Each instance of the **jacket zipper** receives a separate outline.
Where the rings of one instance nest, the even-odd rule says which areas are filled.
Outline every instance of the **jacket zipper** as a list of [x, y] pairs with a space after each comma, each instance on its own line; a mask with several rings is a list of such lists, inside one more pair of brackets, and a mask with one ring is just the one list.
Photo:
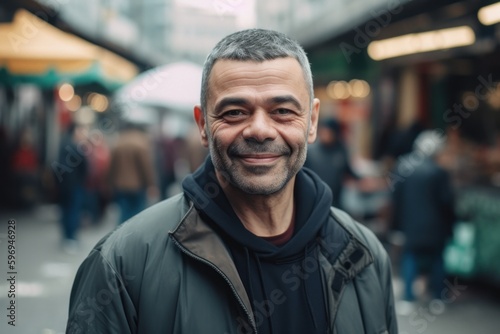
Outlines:
[[214, 269], [219, 275], [221, 275], [230, 287], [233, 294], [244, 311], [250, 321], [250, 323], [255, 334], [259, 333], [258, 332], [251, 315], [236, 291], [233, 285], [229, 279], [216, 265], [209, 261], [192, 253], [179, 243], [175, 238], [171, 236], [174, 242], [180, 249], [184, 253], [190, 257], [207, 265]]

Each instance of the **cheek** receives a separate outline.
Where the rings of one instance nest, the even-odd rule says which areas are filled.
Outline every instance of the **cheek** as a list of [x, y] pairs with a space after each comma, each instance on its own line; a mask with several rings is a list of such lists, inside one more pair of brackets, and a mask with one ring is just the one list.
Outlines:
[[223, 122], [215, 122], [210, 125], [210, 131], [213, 138], [217, 138], [224, 141], [229, 140], [233, 140], [239, 136], [244, 131], [244, 126], [240, 125], [231, 124], [227, 124]]
[[307, 132], [302, 129], [293, 129], [289, 128], [282, 132], [281, 133], [281, 137], [287, 145], [295, 149], [299, 149], [305, 146], [307, 143], [308, 138], [307, 137]]
[[292, 141], [298, 144], [302, 144], [306, 142], [309, 134], [309, 129], [307, 120], [302, 120], [296, 122], [285, 124], [280, 127], [279, 131], [282, 137], [287, 141]]
[[211, 127], [209, 135], [209, 141], [213, 143], [219, 150], [226, 148], [234, 142], [237, 138], [237, 133], [234, 129], [227, 127], [214, 125], [216, 126]]

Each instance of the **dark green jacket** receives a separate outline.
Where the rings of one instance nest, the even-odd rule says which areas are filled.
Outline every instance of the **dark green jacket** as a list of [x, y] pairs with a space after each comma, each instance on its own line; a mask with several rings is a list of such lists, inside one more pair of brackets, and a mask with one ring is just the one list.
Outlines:
[[[71, 294], [67, 333], [152, 333], [219, 334], [230, 333], [256, 333], [252, 307], [235, 265], [222, 240], [201, 217], [192, 204], [181, 194], [160, 203], [142, 212], [102, 239], [91, 252], [78, 271]], [[392, 290], [390, 261], [384, 249], [373, 234], [341, 211], [332, 208], [331, 219], [320, 234], [320, 247], [316, 253], [321, 267], [326, 301], [329, 309], [330, 332], [341, 334], [364, 334], [397, 333], [397, 328]], [[348, 232], [349, 240], [342, 251], [332, 258], [335, 228], [341, 228]]]

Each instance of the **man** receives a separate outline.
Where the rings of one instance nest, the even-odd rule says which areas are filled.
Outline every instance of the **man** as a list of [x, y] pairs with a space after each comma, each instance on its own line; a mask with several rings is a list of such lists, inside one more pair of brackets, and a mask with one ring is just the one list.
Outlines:
[[309, 149], [305, 166], [313, 170], [330, 188], [333, 194], [332, 207], [341, 208], [341, 197], [345, 177], [349, 177], [359, 181], [360, 178], [353, 170], [350, 163], [350, 159], [346, 148], [340, 136], [340, 124], [334, 119], [329, 118], [320, 121], [318, 129], [318, 142]]
[[119, 223], [121, 224], [147, 207], [148, 199], [153, 200], [158, 196], [158, 190], [156, 184], [156, 173], [153, 161], [153, 153], [151, 147], [151, 142], [145, 130], [142, 125], [130, 123], [125, 123], [116, 144], [112, 149], [111, 156], [110, 167], [108, 173], [116, 201], [120, 209], [120, 218]]
[[393, 211], [394, 227], [404, 232], [405, 242], [401, 267], [405, 285], [404, 290], [404, 301], [411, 302], [415, 301], [416, 297], [413, 291], [413, 283], [420, 272], [430, 272], [429, 288], [433, 298], [442, 299], [442, 292], [445, 288], [445, 275], [443, 253], [445, 243], [452, 233], [452, 228], [455, 221], [454, 206], [454, 196], [449, 173], [437, 163], [444, 147], [445, 141], [445, 136], [437, 131], [427, 130], [418, 135], [414, 143], [412, 153], [399, 159], [396, 169], [397, 174], [405, 173], [405, 179], [398, 182], [394, 185], [393, 200]]
[[312, 77], [305, 53], [298, 44], [282, 34], [268, 30], [252, 29], [231, 34], [218, 43], [205, 61], [200, 106], [194, 107], [194, 116], [200, 132], [202, 143], [209, 148], [210, 156], [200, 168], [183, 182], [183, 193], [158, 204], [138, 215], [99, 242], [79, 269], [71, 296], [68, 332], [150, 333], [397, 333], [393, 302], [389, 259], [374, 235], [351, 220], [345, 213], [331, 209], [331, 191], [314, 173], [301, 168], [306, 157], [307, 145], [315, 140], [319, 103], [313, 96]]
[[66, 135], [63, 139], [60, 146], [58, 160], [52, 164], [55, 178], [57, 181], [59, 201], [61, 212], [61, 223], [63, 238], [61, 245], [62, 250], [70, 254], [76, 253], [79, 247], [78, 238], [78, 232], [80, 225], [83, 211], [84, 197], [85, 192], [84, 188], [89, 172], [88, 159], [83, 149], [84, 144], [88, 137], [88, 128], [80, 124], [72, 123], [68, 126]]

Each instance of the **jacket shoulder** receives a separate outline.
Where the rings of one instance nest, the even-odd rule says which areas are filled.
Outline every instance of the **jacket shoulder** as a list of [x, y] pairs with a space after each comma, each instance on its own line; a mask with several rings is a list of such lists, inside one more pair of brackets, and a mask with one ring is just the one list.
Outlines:
[[102, 239], [93, 249], [99, 251], [105, 258], [112, 253], [119, 255], [134, 253], [140, 249], [148, 248], [153, 245], [164, 244], [169, 238], [169, 232], [173, 231], [189, 210], [189, 203], [183, 194], [179, 194], [154, 205], [146, 209], [122, 224]]
[[356, 221], [347, 213], [339, 209], [331, 207], [332, 216], [351, 234], [365, 245], [372, 254], [374, 259], [378, 259], [387, 257], [387, 253], [379, 240], [374, 233], [365, 226], [360, 223]]
[[[393, 290], [392, 285], [392, 272], [390, 259], [385, 249], [374, 233], [360, 223], [355, 221], [350, 215], [338, 209], [332, 208], [332, 214], [337, 221], [356, 239], [366, 247], [373, 257], [373, 263], [360, 273], [363, 277], [357, 284], [364, 287], [357, 289], [357, 294], [361, 309], [363, 309], [364, 318], [363, 320], [365, 328], [376, 328], [385, 329], [384, 333], [397, 333], [397, 319], [395, 314]], [[348, 312], [353, 312], [350, 308]]]

